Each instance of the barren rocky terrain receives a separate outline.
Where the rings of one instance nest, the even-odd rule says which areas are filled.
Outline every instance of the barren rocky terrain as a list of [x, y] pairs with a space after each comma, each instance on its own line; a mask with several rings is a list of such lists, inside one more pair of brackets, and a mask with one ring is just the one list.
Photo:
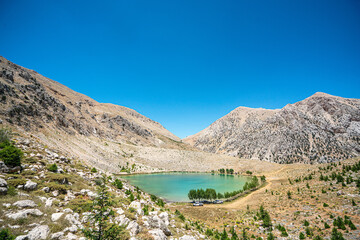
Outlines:
[[287, 105], [281, 109], [271, 110], [240, 107], [221, 118], [202, 131], [192, 136], [187, 137], [184, 141], [202, 150], [209, 152], [226, 154], [248, 159], [253, 159], [281, 163], [322, 163], [336, 161], [358, 156], [360, 152], [360, 100], [343, 98], [323, 93], [317, 93], [302, 101]]

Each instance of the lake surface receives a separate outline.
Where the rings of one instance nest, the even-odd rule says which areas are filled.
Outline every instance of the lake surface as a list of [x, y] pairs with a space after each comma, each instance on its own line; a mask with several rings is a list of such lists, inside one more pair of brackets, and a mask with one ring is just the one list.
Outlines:
[[121, 176], [121, 178], [128, 180], [132, 186], [137, 186], [145, 192], [164, 198], [169, 201], [183, 202], [189, 200], [187, 196], [189, 190], [194, 189], [203, 188], [204, 190], [207, 188], [212, 188], [221, 193], [242, 189], [245, 183], [250, 178], [236, 175], [225, 175], [206, 173], [158, 173], [156, 174], [142, 174], [125, 176]]

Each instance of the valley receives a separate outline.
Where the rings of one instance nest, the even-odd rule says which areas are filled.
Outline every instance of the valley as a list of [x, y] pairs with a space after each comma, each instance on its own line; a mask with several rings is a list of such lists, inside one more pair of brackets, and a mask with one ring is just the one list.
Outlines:
[[[360, 133], [360, 108], [359, 99], [349, 99], [318, 93], [304, 100], [277, 110], [255, 109], [240, 107], [215, 122], [201, 132], [182, 140], [154, 121], [129, 108], [106, 103], [100, 103], [36, 72], [17, 65], [0, 57], [0, 91], [1, 97], [0, 120], [1, 136], [0, 189], [0, 227], [18, 239], [85, 239], [85, 233], [92, 223], [89, 219], [96, 211], [93, 207], [99, 200], [99, 195], [107, 193], [112, 201], [108, 225], [115, 226], [121, 239], [187, 240], [204, 239], [359, 239], [360, 231], [360, 175], [359, 141]], [[233, 169], [236, 174], [247, 176], [265, 176], [266, 182], [259, 188], [229, 202], [195, 207], [188, 203], [170, 202], [142, 190], [126, 181], [124, 175], [129, 173], [142, 174], [147, 173], [186, 172], [210, 173], [221, 169]], [[7, 165], [8, 159], [13, 159], [16, 154], [20, 154], [14, 166]], [[160, 180], [164, 187], [158, 187], [166, 189], [167, 180]], [[219, 185], [217, 192], [226, 192]]]

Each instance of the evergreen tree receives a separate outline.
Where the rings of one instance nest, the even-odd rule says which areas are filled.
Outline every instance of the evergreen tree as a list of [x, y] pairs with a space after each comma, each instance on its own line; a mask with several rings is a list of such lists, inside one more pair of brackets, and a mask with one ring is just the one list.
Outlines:
[[98, 183], [98, 193], [96, 198], [95, 198], [91, 207], [91, 214], [89, 220], [86, 224], [86, 226], [83, 230], [85, 237], [92, 240], [122, 240], [130, 238], [126, 232], [125, 232], [124, 228], [119, 226], [111, 221], [114, 216], [114, 212], [112, 209], [114, 203], [111, 199], [110, 193], [108, 192], [106, 184], [107, 180], [104, 175]]

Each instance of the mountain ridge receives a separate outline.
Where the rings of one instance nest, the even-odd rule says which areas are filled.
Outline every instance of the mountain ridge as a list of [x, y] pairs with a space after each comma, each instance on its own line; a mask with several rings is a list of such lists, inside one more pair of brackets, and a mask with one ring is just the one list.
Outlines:
[[[280, 109], [270, 109], [239, 107], [222, 117], [200, 132], [186, 138], [182, 140], [202, 150], [215, 153], [222, 153], [234, 156], [273, 162], [283, 163], [304, 162], [308, 163], [333, 161], [358, 156], [360, 152], [359, 142], [360, 132], [360, 100], [335, 96], [326, 93], [318, 92], [303, 100], [292, 104], [288, 104]], [[318, 133], [316, 144], [313, 140]], [[330, 146], [330, 150], [325, 146]]]

